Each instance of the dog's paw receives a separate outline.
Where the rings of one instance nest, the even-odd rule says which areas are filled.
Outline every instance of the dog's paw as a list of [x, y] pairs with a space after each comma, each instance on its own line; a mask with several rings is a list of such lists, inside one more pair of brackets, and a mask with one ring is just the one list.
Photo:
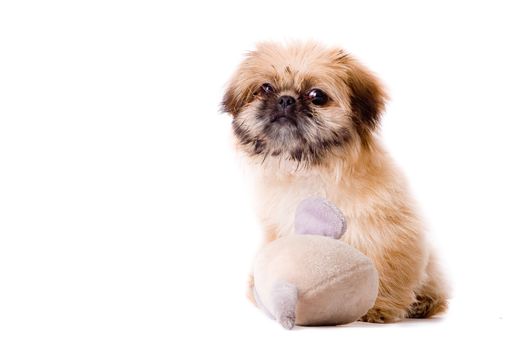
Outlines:
[[400, 310], [383, 310], [376, 308], [371, 308], [367, 313], [367, 314], [361, 317], [360, 321], [372, 323], [391, 323], [396, 322], [404, 318], [405, 312]]

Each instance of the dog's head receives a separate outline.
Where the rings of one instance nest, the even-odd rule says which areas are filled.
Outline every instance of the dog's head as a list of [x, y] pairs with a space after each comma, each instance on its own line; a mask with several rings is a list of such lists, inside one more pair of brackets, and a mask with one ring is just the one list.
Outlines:
[[314, 43], [298, 43], [287, 46], [273, 43], [262, 43], [241, 63], [228, 86], [223, 101], [223, 110], [233, 115], [233, 129], [239, 144], [246, 153], [254, 157], [279, 157], [309, 165], [320, 164], [333, 153], [352, 143], [366, 144], [372, 132], [377, 128], [385, 103], [386, 95], [377, 79], [366, 69], [342, 49], [324, 47]]

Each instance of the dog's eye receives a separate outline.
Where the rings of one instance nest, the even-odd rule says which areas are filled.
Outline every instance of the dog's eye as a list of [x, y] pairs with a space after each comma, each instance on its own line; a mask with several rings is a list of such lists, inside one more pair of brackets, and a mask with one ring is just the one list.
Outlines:
[[272, 85], [268, 83], [264, 83], [263, 85], [262, 83], [261, 89], [263, 92], [269, 94], [274, 92], [274, 89]]
[[328, 97], [322, 90], [318, 89], [313, 89], [309, 91], [307, 95], [308, 99], [310, 99], [313, 104], [320, 106], [326, 104], [328, 100]]

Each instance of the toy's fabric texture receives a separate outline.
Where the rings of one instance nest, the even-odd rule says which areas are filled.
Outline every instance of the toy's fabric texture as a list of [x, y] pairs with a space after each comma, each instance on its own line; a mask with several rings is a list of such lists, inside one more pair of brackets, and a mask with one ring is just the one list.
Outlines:
[[[372, 262], [365, 256], [347, 244], [330, 237], [339, 238], [347, 229], [343, 214], [332, 204], [324, 199], [316, 198], [303, 201], [298, 207], [296, 218], [296, 229], [301, 233], [280, 238], [266, 245], [259, 253], [254, 262], [254, 294], [258, 305], [288, 330], [295, 325], [313, 326], [346, 324], [355, 321], [365, 314], [373, 305], [377, 296], [378, 284], [378, 274]], [[320, 231], [321, 235], [313, 234]]]
[[322, 198], [317, 197], [314, 197], [303, 200], [298, 206], [295, 217], [295, 234], [303, 234], [318, 235], [338, 239], [343, 235], [347, 228], [346, 221], [342, 212], [332, 203]]

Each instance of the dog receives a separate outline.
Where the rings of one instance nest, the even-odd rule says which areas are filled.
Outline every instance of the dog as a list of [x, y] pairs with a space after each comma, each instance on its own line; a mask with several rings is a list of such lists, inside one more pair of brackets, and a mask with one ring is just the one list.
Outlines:
[[265, 241], [269, 242], [279, 237], [292, 234], [295, 208], [300, 201], [310, 196], [320, 196], [328, 199], [342, 210], [348, 222], [347, 230], [341, 239], [371, 258], [380, 274], [379, 293], [374, 306], [362, 317], [362, 321], [379, 323], [395, 322], [405, 318], [427, 318], [447, 310], [448, 295], [446, 286], [435, 255], [427, 242], [422, 224], [403, 177], [379, 141], [377, 131], [387, 98], [385, 90], [377, 77], [343, 49], [327, 47], [315, 42], [297, 42], [286, 44], [262, 42], [242, 61], [227, 86], [222, 103], [223, 110], [231, 115], [235, 145], [253, 171], [257, 185], [257, 211], [265, 232]]

